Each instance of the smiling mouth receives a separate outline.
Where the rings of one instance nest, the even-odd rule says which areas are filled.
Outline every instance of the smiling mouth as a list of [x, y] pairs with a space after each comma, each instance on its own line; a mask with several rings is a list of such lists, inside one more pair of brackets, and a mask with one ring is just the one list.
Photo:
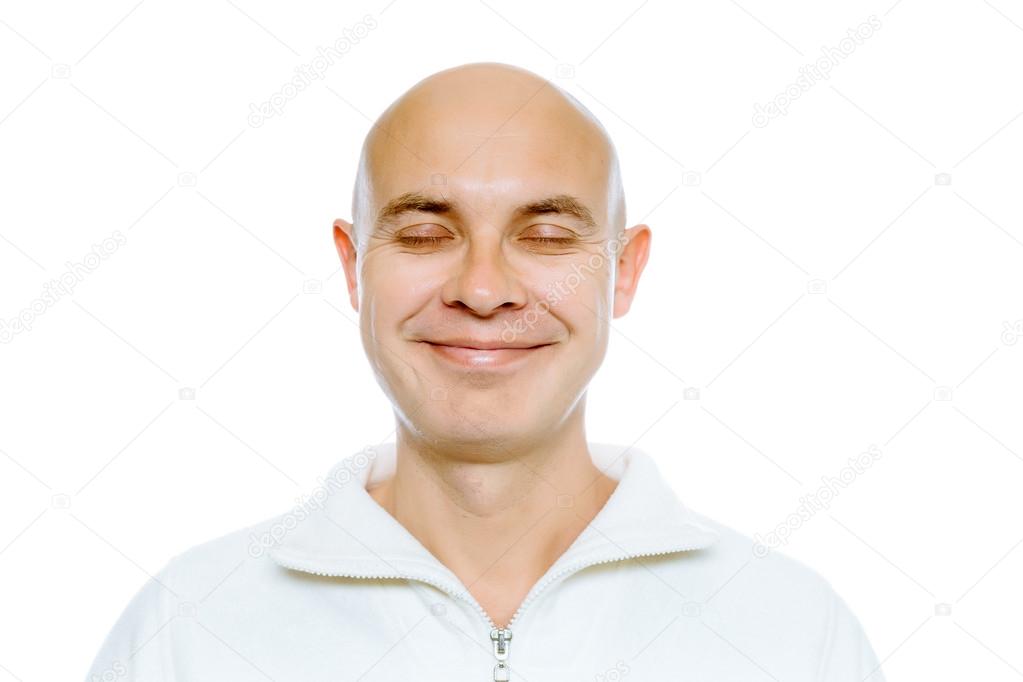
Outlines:
[[467, 346], [440, 344], [424, 341], [427, 346], [440, 358], [448, 362], [474, 369], [494, 369], [512, 367], [533, 356], [544, 349], [555, 344], [542, 344], [526, 347], [509, 347], [479, 348]]

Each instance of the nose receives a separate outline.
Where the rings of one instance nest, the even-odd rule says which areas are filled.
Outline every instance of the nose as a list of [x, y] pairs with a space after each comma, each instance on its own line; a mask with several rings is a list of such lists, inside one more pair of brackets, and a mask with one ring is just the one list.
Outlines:
[[503, 251], [500, 237], [491, 234], [484, 237], [474, 238], [468, 247], [466, 254], [445, 284], [442, 294], [445, 304], [453, 307], [464, 306], [478, 316], [487, 317], [502, 309], [519, 309], [527, 304], [527, 293], [519, 276], [508, 261]]

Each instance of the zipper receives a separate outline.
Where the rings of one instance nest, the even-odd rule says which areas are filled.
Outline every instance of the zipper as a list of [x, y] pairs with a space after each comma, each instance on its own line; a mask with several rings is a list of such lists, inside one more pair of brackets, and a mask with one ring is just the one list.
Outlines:
[[469, 603], [474, 606], [489, 626], [489, 638], [492, 644], [496, 663], [493, 673], [495, 682], [506, 682], [510, 680], [510, 668], [507, 663], [512, 635], [511, 627], [518, 619], [525, 608], [544, 590], [563, 576], [594, 565], [681, 552], [699, 548], [703, 546], [689, 544], [666, 550], [631, 554], [592, 561], [586, 561], [566, 566], [537, 584], [520, 604], [505, 628], [498, 628], [490, 616], [466, 588], [464, 594], [454, 592], [438, 582], [420, 577], [403, 574], [369, 575], [365, 574], [350, 574], [315, 571], [286, 560], [275, 557], [275, 561], [288, 568], [327, 577], [340, 577], [382, 579], [387, 578], [419, 581], [433, 586], [453, 597]]
[[495, 682], [507, 682], [510, 678], [509, 669], [506, 662], [509, 651], [508, 652], [509, 643], [512, 638], [511, 630], [507, 628], [501, 629], [495, 628], [491, 630], [490, 637], [493, 643], [494, 655], [497, 660], [494, 670], [494, 678]]
[[326, 577], [413, 580], [432, 585], [452, 597], [469, 603], [476, 608], [489, 627], [490, 635], [497, 664], [494, 669], [494, 682], [502, 682], [510, 680], [509, 671], [506, 661], [508, 656], [509, 643], [512, 638], [512, 634], [509, 628], [498, 628], [490, 616], [470, 593], [466, 589], [466, 595], [452, 591], [442, 584], [419, 576], [413, 576], [400, 573], [394, 574], [377, 575], [361, 573], [357, 574], [316, 571], [275, 556], [275, 561], [287, 568]]

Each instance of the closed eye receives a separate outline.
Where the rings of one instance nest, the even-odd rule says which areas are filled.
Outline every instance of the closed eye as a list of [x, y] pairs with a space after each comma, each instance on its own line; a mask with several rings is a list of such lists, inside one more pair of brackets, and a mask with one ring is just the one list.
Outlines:
[[[419, 236], [414, 235], [410, 236], [403, 236], [398, 240], [403, 244], [410, 246], [435, 245], [445, 240], [449, 239], [449, 237]], [[524, 240], [542, 245], [553, 245], [562, 246], [567, 245], [575, 241], [574, 238], [533, 237], [532, 237]]]
[[575, 240], [572, 238], [563, 238], [541, 237], [534, 237], [530, 238], [527, 238], [527, 241], [538, 242], [536, 243], [551, 245], [566, 245], [571, 243]]
[[449, 238], [447, 237], [421, 236], [403, 236], [398, 240], [403, 244], [411, 246], [430, 245], [435, 245]]

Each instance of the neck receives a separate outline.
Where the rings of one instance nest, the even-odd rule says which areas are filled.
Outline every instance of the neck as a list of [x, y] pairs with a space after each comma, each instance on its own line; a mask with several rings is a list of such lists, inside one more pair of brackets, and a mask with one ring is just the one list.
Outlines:
[[396, 445], [395, 475], [368, 491], [373, 498], [461, 580], [499, 626], [503, 627], [530, 588], [578, 536], [606, 502], [618, 482], [602, 474], [591, 459], [580, 419], [567, 421], [565, 428], [533, 443], [503, 443], [501, 448], [471, 454], [457, 444], [443, 450], [421, 443], [399, 427]]

